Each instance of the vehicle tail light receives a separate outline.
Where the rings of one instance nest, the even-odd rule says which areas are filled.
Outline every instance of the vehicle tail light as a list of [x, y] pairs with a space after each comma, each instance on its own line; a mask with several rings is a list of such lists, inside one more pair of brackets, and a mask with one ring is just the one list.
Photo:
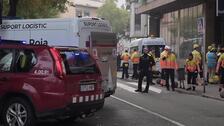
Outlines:
[[50, 51], [53, 56], [53, 57], [55, 61], [55, 73], [58, 78], [63, 79], [64, 75], [63, 65], [62, 62], [63, 64], [62, 59], [60, 56], [59, 51], [58, 53], [57, 49], [53, 48], [50, 48]]

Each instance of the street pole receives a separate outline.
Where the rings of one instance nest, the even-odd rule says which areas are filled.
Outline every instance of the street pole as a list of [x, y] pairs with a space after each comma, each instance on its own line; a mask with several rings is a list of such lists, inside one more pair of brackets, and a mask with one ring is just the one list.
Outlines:
[[2, 17], [3, 5], [3, 0], [0, 0], [0, 24], [2, 24]]

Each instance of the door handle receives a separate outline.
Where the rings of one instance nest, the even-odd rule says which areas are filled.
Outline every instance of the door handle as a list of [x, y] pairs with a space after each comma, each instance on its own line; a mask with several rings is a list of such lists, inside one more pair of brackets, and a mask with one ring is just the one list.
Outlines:
[[5, 77], [1, 77], [3, 78], [0, 78], [0, 81], [8, 81], [9, 79]]

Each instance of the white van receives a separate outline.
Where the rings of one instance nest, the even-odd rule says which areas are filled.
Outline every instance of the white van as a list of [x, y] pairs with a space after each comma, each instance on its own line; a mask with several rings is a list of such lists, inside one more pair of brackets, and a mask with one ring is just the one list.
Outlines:
[[108, 21], [99, 18], [83, 17], [84, 18], [60, 19], [39, 19], [17, 20], [3, 20], [3, 22], [0, 26], [0, 38], [6, 40], [18, 40], [23, 41], [30, 44], [43, 45], [66, 46], [74, 46], [82, 48], [87, 48], [90, 53], [95, 57], [99, 65], [101, 71], [105, 96], [108, 96], [114, 93], [116, 88], [116, 77], [117, 79], [116, 70], [116, 45], [117, 43], [116, 34], [112, 32], [112, 29]]
[[165, 40], [162, 38], [158, 38], [150, 37], [148, 38], [142, 38], [134, 40], [130, 43], [130, 51], [134, 50], [134, 49], [138, 50], [141, 55], [145, 46], [146, 47], [151, 51], [151, 52], [154, 56], [156, 64], [153, 68], [154, 75], [159, 75], [160, 71], [160, 65], [159, 61], [160, 55], [163, 50], [165, 46]]

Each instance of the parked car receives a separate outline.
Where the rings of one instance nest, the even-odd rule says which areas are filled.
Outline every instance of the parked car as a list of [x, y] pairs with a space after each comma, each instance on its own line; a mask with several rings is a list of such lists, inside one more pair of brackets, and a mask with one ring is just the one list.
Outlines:
[[57, 118], [61, 117], [74, 118], [80, 116], [85, 117], [95, 112], [103, 107], [104, 103], [104, 95], [102, 87], [102, 80], [100, 71], [96, 62], [86, 50], [73, 47], [52, 47], [40, 45], [29, 45], [11, 42], [9, 43], [0, 43], [0, 105], [1, 113], [0, 113], [3, 125], [8, 126], [12, 125], [19, 126], [30, 126], [35, 125], [36, 118]]

